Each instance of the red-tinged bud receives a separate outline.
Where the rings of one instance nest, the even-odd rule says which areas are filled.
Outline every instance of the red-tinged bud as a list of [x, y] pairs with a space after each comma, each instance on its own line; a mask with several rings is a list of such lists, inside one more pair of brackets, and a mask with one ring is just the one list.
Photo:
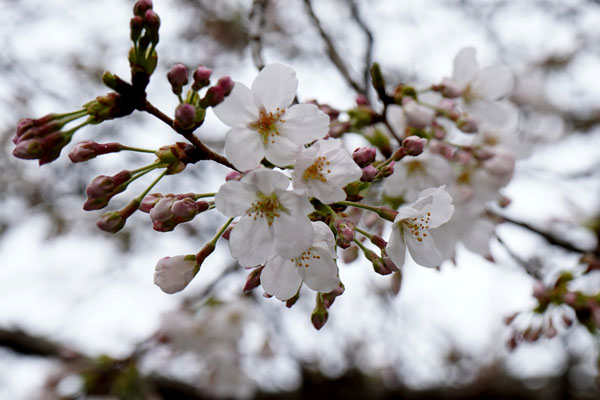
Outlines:
[[178, 63], [173, 65], [167, 75], [168, 80], [171, 86], [173, 93], [179, 95], [182, 91], [182, 87], [186, 85], [188, 81], [189, 72], [186, 66], [180, 63]]
[[109, 233], [115, 233], [119, 231], [123, 228], [125, 224], [125, 220], [118, 211], [112, 211], [107, 213], [106, 213], [101, 216], [96, 223], [97, 227], [102, 230]]
[[478, 124], [477, 120], [472, 117], [465, 114], [462, 114], [456, 122], [456, 125], [458, 129], [465, 133], [477, 133], [479, 128], [478, 129]]
[[326, 323], [328, 319], [328, 313], [327, 309], [323, 307], [322, 309], [318, 308], [317, 308], [312, 312], [311, 317], [311, 321], [315, 329], [320, 330]]
[[536, 280], [533, 285], [533, 295], [537, 300], [541, 302], [545, 302], [548, 298], [547, 289], [544, 284], [540, 281]]
[[[355, 235], [355, 231], [356, 227], [354, 223], [350, 219], [344, 218], [340, 218], [335, 221], [334, 226], [337, 231], [337, 235], [338, 239], [342, 239], [343, 241], [348, 243], [353, 242]], [[350, 243], [349, 245], [341, 248], [346, 248], [350, 246]]]
[[388, 164], [382, 167], [380, 171], [382, 177], [388, 177], [392, 175], [394, 173], [395, 161], [393, 161]]
[[423, 138], [416, 136], [409, 136], [402, 141], [402, 147], [407, 155], [412, 156], [416, 156], [420, 155], [423, 151], [426, 144], [427, 144], [427, 140]]
[[362, 168], [362, 175], [360, 179], [363, 182], [371, 182], [376, 178], [379, 173], [379, 170], [371, 165], [367, 165], [366, 167]]
[[143, 200], [140, 207], [140, 211], [147, 213], [149, 213], [152, 208], [157, 204], [159, 200], [163, 198], [162, 194], [158, 193], [154, 193], [154, 194], [147, 195]]
[[121, 151], [123, 147], [120, 143], [114, 142], [103, 144], [99, 144], [93, 141], [86, 141], [78, 143], [69, 153], [70, 160], [74, 163], [84, 162], [94, 158], [99, 155], [117, 152]]
[[377, 213], [380, 217], [385, 219], [391, 222], [393, 222], [398, 212], [388, 207], [382, 206], [383, 207], [379, 207]]
[[247, 278], [243, 288], [243, 292], [247, 292], [252, 290], [260, 285], [260, 276], [264, 267], [265, 266], [260, 266], [260, 267], [253, 269], [249, 274]]
[[179, 105], [176, 109], [175, 114], [175, 121], [180, 127], [184, 129], [188, 129], [193, 127], [196, 121], [196, 109], [193, 105], [184, 103]]
[[134, 15], [142, 17], [145, 15], [146, 11], [153, 8], [152, 0], [138, 0], [135, 4], [133, 9]]
[[337, 297], [342, 295], [344, 293], [345, 289], [344, 285], [340, 282], [340, 285], [332, 291], [328, 293], [325, 293], [321, 294], [321, 298], [323, 302], [324, 307], [328, 309], [329, 309], [334, 302]]
[[394, 295], [398, 295], [400, 291], [402, 282], [402, 275], [401, 271], [397, 271], [393, 273], [391, 283], [391, 290]]
[[355, 101], [358, 106], [368, 106], [369, 104], [369, 102], [366, 96], [361, 94], [360, 94], [356, 96]]
[[195, 216], [197, 215], [197, 209], [196, 202], [191, 198], [187, 198], [183, 199], [174, 201], [171, 206], [171, 211], [174, 216], [180, 218], [187, 220], [191, 220]]
[[31, 140], [20, 141], [12, 151], [13, 156], [23, 159], [37, 159], [41, 157], [43, 153], [43, 149], [41, 143], [36, 139], [29, 139]]
[[198, 201], [195, 203], [196, 207], [196, 213], [200, 213], [205, 211], [209, 209], [210, 208], [210, 204], [208, 202], [204, 201]]
[[354, 261], [358, 258], [359, 252], [359, 250], [357, 246], [352, 246], [348, 248], [343, 250], [342, 255], [342, 259], [346, 264], [350, 263]]
[[354, 161], [362, 168], [370, 164], [375, 161], [376, 155], [376, 149], [371, 147], [362, 147], [355, 149], [352, 155]]
[[381, 275], [388, 275], [395, 271], [389, 268], [385, 261], [383, 257], [378, 257], [373, 260], [372, 261], [373, 268], [375, 272]]
[[112, 177], [101, 175], [95, 178], [86, 188], [86, 193], [88, 198], [84, 204], [83, 209], [87, 211], [100, 209], [105, 207], [113, 196], [125, 190], [127, 181], [131, 178], [131, 171], [124, 170]]
[[240, 172], [236, 171], [233, 171], [228, 174], [227, 175], [225, 178], [226, 181], [239, 181], [243, 176]]
[[197, 91], [209, 85], [210, 83], [210, 77], [212, 73], [212, 70], [208, 68], [203, 66], [199, 66], [193, 73], [193, 79], [194, 81], [192, 85], [192, 90]]
[[514, 155], [507, 151], [500, 150], [496, 151], [493, 157], [483, 162], [483, 167], [491, 174], [500, 178], [508, 178], [513, 174], [516, 161]]
[[196, 256], [192, 255], [181, 255], [179, 256], [162, 258], [156, 265], [154, 276], [154, 282], [164, 293], [171, 294], [182, 291], [189, 284], [199, 271], [201, 265], [196, 260]]
[[454, 148], [450, 145], [446, 143], [436, 142], [432, 142], [434, 143], [430, 143], [429, 148], [432, 153], [438, 154], [449, 160], [453, 159], [454, 153]]
[[454, 113], [455, 111], [456, 105], [455, 101], [445, 98], [444, 98], [439, 101], [438, 106], [441, 109], [446, 111], [450, 113]]
[[387, 243], [380, 235], [374, 234], [371, 237], [371, 243], [372, 243], [381, 249], [385, 249], [387, 245]]
[[148, 9], [144, 14], [144, 20], [147, 30], [151, 32], [157, 32], [160, 26], [160, 19], [156, 12], [151, 9]]
[[235, 84], [229, 76], [225, 76], [218, 79], [217, 85], [223, 92], [223, 96], [228, 96], [231, 92], [233, 89]]
[[130, 179], [131, 179], [132, 175], [131, 171], [127, 170], [122, 170], [113, 176], [112, 179], [115, 185], [120, 185], [126, 182]]
[[462, 90], [456, 82], [448, 78], [444, 78], [440, 84], [439, 89], [443, 96], [447, 98], [454, 98], [458, 97], [462, 94]]
[[212, 242], [208, 242], [210, 243], [205, 244], [203, 248], [195, 255], [197, 263], [201, 265], [206, 258], [215, 250], [215, 246]]
[[137, 15], [130, 19], [130, 39], [134, 42], [135, 42], [140, 38], [144, 25], [144, 21], [142, 17]]
[[287, 308], [291, 308], [298, 300], [300, 296], [299, 291], [293, 297], [285, 301], [285, 305]]
[[402, 147], [401, 147], [394, 151], [390, 158], [395, 162], [402, 160], [406, 155], [406, 152], [404, 148]]

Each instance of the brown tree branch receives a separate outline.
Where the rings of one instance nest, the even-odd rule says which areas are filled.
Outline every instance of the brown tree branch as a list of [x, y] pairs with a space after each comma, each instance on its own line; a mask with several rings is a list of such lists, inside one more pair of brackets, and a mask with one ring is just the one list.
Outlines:
[[363, 72], [363, 83], [365, 90], [365, 95], [368, 95], [368, 89], [370, 85], [370, 69], [373, 62], [372, 57], [373, 57], [374, 37], [370, 29], [362, 18], [356, 0], [347, 0], [354, 20], [361, 29], [365, 35], [367, 39], [367, 43], [365, 53], [365, 58]]
[[313, 24], [318, 30], [321, 37], [325, 43], [327, 48], [327, 54], [332, 62], [349, 85], [357, 92], [366, 96], [366, 87], [362, 87], [360, 83], [353, 79], [342, 58], [338, 52], [332, 39], [324, 29], [319, 19], [315, 13], [312, 4], [312, 0], [304, 0], [304, 2], [307, 12], [310, 17]]
[[268, 0], [254, 0], [252, 6], [249, 16], [250, 22], [249, 38], [252, 57], [254, 63], [259, 72], [265, 65], [264, 59], [262, 55], [262, 36], [263, 32], [262, 30], [266, 22], [266, 9], [268, 5]]

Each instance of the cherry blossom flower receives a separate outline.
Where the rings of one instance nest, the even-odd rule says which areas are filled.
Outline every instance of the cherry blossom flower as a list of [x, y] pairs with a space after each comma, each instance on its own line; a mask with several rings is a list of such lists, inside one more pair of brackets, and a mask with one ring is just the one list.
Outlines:
[[176, 293], [181, 291], [188, 285], [198, 272], [200, 268], [195, 255], [180, 255], [173, 257], [165, 257], [159, 260], [155, 268], [154, 283], [164, 292], [168, 294]]
[[482, 119], [494, 123], [502, 123], [505, 119], [505, 110], [495, 102], [508, 95], [512, 88], [513, 84], [513, 78], [511, 73], [506, 67], [500, 66], [491, 66], [481, 69], [476, 59], [476, 50], [472, 47], [468, 47], [459, 51], [454, 60], [454, 66], [452, 79], [461, 89], [465, 110]]
[[307, 214], [313, 210], [307, 196], [301, 191], [288, 190], [289, 178], [281, 172], [267, 169], [258, 169], [250, 172], [238, 181], [231, 180], [222, 185], [215, 198], [215, 206], [220, 212], [229, 217], [241, 216], [241, 218], [232, 230], [229, 241], [231, 254], [243, 267], [250, 267], [265, 263], [269, 257], [277, 254], [285, 258], [294, 258], [299, 256], [311, 246], [313, 231]]
[[346, 196], [343, 187], [350, 183], [359, 179], [362, 175], [362, 171], [344, 147], [341, 140], [337, 139], [320, 140], [302, 152], [297, 159], [292, 177], [294, 189], [304, 189], [309, 196], [315, 197], [326, 204], [344, 200]]
[[437, 188], [429, 188], [420, 193], [418, 200], [410, 205], [401, 207], [394, 221], [390, 238], [387, 248], [388, 255], [398, 267], [404, 264], [406, 250], [407, 248], [412, 258], [417, 264], [427, 267], [434, 267], [439, 266], [443, 258], [429, 230], [434, 229], [449, 221], [454, 211], [452, 203], [452, 197], [444, 190], [444, 186]]
[[451, 182], [453, 178], [451, 168], [449, 163], [443, 156], [426, 151], [417, 157], [406, 157], [394, 164], [394, 173], [384, 181], [383, 188], [385, 195], [396, 198], [401, 197], [406, 201], [415, 201], [419, 195], [420, 192], [429, 187], [434, 187]]
[[219, 119], [231, 128], [227, 134], [225, 142], [225, 153], [234, 166], [241, 170], [247, 170], [258, 166], [263, 158], [277, 166], [284, 166], [293, 164], [303, 145], [323, 137], [328, 133], [329, 117], [312, 104], [298, 104], [291, 106], [295, 96], [298, 83], [295, 72], [291, 67], [276, 63], [265, 66], [254, 81], [251, 89], [240, 83], [236, 82], [234, 89], [222, 104], [213, 109]]
[[309, 249], [296, 258], [286, 258], [276, 255], [268, 260], [261, 274], [261, 285], [265, 291], [281, 300], [291, 299], [298, 291], [303, 281], [309, 288], [322, 293], [329, 293], [339, 286], [338, 269], [334, 259], [336, 257], [333, 233], [325, 223], [320, 222], [312, 222], [313, 236], [313, 242]]

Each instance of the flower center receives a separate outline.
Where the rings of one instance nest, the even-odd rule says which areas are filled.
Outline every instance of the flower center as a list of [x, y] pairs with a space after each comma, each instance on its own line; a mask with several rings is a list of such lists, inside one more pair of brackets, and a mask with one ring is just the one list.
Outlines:
[[405, 220], [402, 221], [404, 231], [409, 233], [416, 237], [417, 241], [421, 242], [423, 241], [423, 237], [427, 237], [427, 233], [422, 231], [429, 229], [429, 224], [431, 212], [428, 212], [420, 217], [416, 217]]
[[254, 201], [251, 205], [246, 214], [256, 220], [259, 218], [266, 218], [269, 226], [271, 226], [275, 217], [280, 217], [279, 211], [283, 210], [283, 208], [275, 193], [270, 196], [261, 195], [259, 200]]
[[299, 257], [295, 259], [290, 259], [291, 262], [296, 264], [297, 267], [303, 267], [308, 268], [310, 265], [310, 260], [313, 259], [317, 260], [320, 259], [320, 256], [313, 253], [312, 253], [310, 249], [305, 252]]
[[325, 170], [325, 167], [330, 165], [330, 162], [325, 159], [327, 158], [320, 156], [316, 158], [315, 162], [304, 171], [302, 177], [303, 181], [314, 180], [318, 180], [322, 182], [328, 182], [323, 172], [327, 173], [331, 173], [331, 170], [328, 168]]
[[261, 137], [264, 144], [275, 143], [275, 137], [279, 135], [278, 127], [278, 123], [285, 123], [285, 120], [281, 119], [281, 116], [285, 113], [285, 109], [277, 108], [275, 113], [271, 112], [268, 112], [262, 108], [259, 112], [259, 119], [254, 123], [250, 126], [257, 130]]

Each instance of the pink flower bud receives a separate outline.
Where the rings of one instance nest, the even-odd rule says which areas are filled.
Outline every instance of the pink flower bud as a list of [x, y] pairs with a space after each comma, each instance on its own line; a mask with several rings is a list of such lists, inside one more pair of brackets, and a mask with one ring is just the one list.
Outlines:
[[446, 98], [442, 98], [438, 103], [438, 107], [446, 111], [450, 112], [454, 112], [456, 105], [456, 103], [452, 100]]
[[371, 237], [371, 242], [382, 250], [385, 249], [387, 245], [387, 241], [384, 240], [380, 235], [374, 234]]
[[191, 128], [195, 124], [196, 116], [196, 108], [190, 104], [184, 103], [179, 105], [176, 109], [175, 114], [175, 120], [182, 128], [186, 129]]
[[547, 298], [547, 289], [544, 285], [543, 283], [538, 280], [537, 279], [534, 283], [533, 290], [533, 296], [541, 302], [546, 300]]
[[235, 84], [229, 76], [225, 76], [218, 79], [217, 85], [223, 92], [223, 96], [228, 96], [231, 92], [232, 91]]
[[361, 106], [365, 106], [369, 105], [369, 103], [367, 97], [361, 94], [360, 94], [356, 96], [355, 101], [357, 105]]
[[133, 9], [134, 15], [139, 16], [144, 16], [147, 10], [152, 9], [153, 5], [151, 0], [138, 0], [135, 4]]
[[225, 178], [226, 181], [239, 181], [243, 176], [240, 172], [236, 171], [233, 171], [228, 174], [227, 175]]
[[179, 217], [183, 219], [189, 220], [196, 216], [197, 212], [197, 208], [196, 203], [193, 199], [188, 197], [184, 199], [179, 200], [175, 200], [172, 204], [171, 209], [172, 214], [176, 217]]
[[171, 294], [182, 291], [188, 285], [201, 268], [194, 255], [179, 256], [162, 258], [156, 265], [154, 276], [154, 282], [164, 293]]
[[457, 120], [456, 125], [462, 132], [467, 133], [474, 133], [478, 132], [478, 123], [476, 119], [472, 117], [465, 114], [464, 114]]
[[43, 155], [43, 149], [41, 143], [36, 139], [32, 139], [19, 142], [13, 150], [12, 152], [13, 156], [23, 159], [37, 159]]
[[147, 195], [143, 200], [140, 207], [140, 211], [144, 212], [149, 213], [152, 208], [156, 205], [161, 198], [163, 198], [162, 194], [158, 193], [154, 193], [154, 194]]
[[140, 38], [144, 25], [144, 21], [142, 17], [137, 15], [130, 19], [130, 39], [135, 42]]
[[247, 278], [243, 288], [243, 292], [247, 292], [259, 286], [260, 284], [260, 276], [264, 267], [265, 266], [260, 266], [260, 267], [253, 269], [249, 274]]
[[356, 149], [355, 149], [352, 155], [353, 159], [361, 168], [366, 166], [370, 164], [375, 160], [376, 154], [376, 149], [371, 147], [361, 147]]
[[381, 170], [381, 174], [383, 177], [387, 177], [392, 175], [394, 173], [395, 161], [393, 161], [388, 164], [382, 167]]
[[153, 32], [157, 32], [160, 26], [160, 19], [158, 15], [152, 9], [148, 9], [144, 14], [144, 21], [148, 30]]
[[451, 79], [447, 78], [444, 78], [439, 86], [440, 86], [440, 91], [444, 97], [449, 98], [454, 98], [460, 96], [462, 93], [462, 91], [458, 84]]
[[188, 77], [189, 73], [187, 67], [180, 63], [178, 63], [173, 65], [167, 75], [168, 80], [171, 86], [173, 93], [177, 94], [181, 94], [183, 85], [184, 87], [188, 82]]
[[415, 136], [409, 136], [402, 141], [402, 147], [407, 155], [413, 156], [417, 156], [422, 153], [424, 148], [427, 143], [426, 139]]
[[193, 79], [194, 81], [192, 85], [193, 90], [197, 91], [209, 85], [210, 83], [210, 77], [212, 73], [212, 70], [203, 66], [199, 66], [193, 73]]
[[362, 168], [362, 175], [360, 179], [361, 181], [366, 182], [372, 182], [378, 174], [379, 170], [371, 165], [367, 165], [366, 167]]
[[572, 292], [568, 292], [563, 295], [563, 300], [565, 303], [566, 304], [572, 307], [574, 307], [577, 303], [577, 297], [576, 293]]
[[325, 293], [321, 294], [322, 301], [325, 308], [329, 309], [332, 305], [337, 297], [341, 296], [344, 293], [345, 289], [344, 285], [340, 282], [340, 286], [339, 286], [332, 291], [328, 293]]
[[328, 311], [324, 308], [321, 310], [316, 309], [312, 312], [311, 317], [311, 321], [315, 329], [320, 330], [326, 323], [328, 319]]
[[125, 223], [125, 218], [122, 217], [118, 211], [112, 211], [102, 215], [100, 219], [96, 223], [97, 227], [103, 231], [111, 233], [115, 233], [119, 231], [124, 227]]
[[70, 152], [69, 155], [70, 160], [74, 163], [82, 162], [87, 161], [94, 158], [99, 155], [121, 151], [123, 147], [120, 143], [114, 142], [103, 144], [99, 144], [93, 141], [86, 141], [78, 143]]

